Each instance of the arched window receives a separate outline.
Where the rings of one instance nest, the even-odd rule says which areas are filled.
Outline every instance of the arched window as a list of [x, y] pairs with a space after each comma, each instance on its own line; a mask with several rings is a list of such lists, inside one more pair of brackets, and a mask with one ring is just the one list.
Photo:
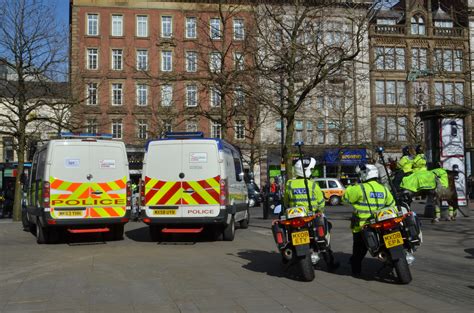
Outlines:
[[416, 15], [411, 18], [411, 33], [415, 35], [425, 35], [425, 26], [424, 19], [423, 17], [419, 15]]

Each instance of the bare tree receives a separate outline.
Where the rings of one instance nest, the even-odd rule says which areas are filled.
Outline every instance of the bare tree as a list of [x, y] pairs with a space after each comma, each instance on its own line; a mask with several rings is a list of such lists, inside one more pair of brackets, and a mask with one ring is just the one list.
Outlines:
[[[40, 123], [51, 120], [44, 112], [54, 110], [58, 105], [63, 104], [68, 94], [57, 90], [54, 80], [62, 77], [61, 72], [66, 60], [67, 37], [64, 36], [64, 29], [60, 29], [53, 14], [54, 10], [47, 1], [33, 0], [0, 0], [1, 11], [0, 16], [0, 54], [8, 60], [14, 73], [9, 77], [0, 78], [1, 91], [0, 98], [0, 134], [14, 139], [14, 147], [18, 160], [18, 173], [23, 173], [27, 140], [31, 133], [35, 132]], [[21, 216], [21, 174], [16, 176], [15, 189], [15, 196], [13, 216], [14, 220], [19, 220]]]
[[[255, 61], [261, 76], [257, 95], [266, 108], [283, 118], [285, 122], [285, 140], [283, 148], [283, 157], [287, 169], [291, 169], [291, 149], [295, 128], [295, 118], [306, 100], [325, 80], [342, 75], [340, 71], [345, 65], [354, 62], [366, 43], [368, 22], [367, 11], [369, 7], [365, 4], [357, 3], [353, 1], [342, 2], [312, 1], [304, 1], [294, 0], [270, 4], [266, 1], [262, 1], [254, 10], [256, 27], [258, 33], [257, 44], [259, 48]], [[290, 177], [290, 170], [285, 175]]]

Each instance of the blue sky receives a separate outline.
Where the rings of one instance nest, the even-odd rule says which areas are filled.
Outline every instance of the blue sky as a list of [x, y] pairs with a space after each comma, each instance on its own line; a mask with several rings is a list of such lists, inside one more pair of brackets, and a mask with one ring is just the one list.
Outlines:
[[69, 22], [69, 0], [50, 0], [50, 2], [56, 6], [56, 15], [58, 19], [58, 22], [67, 26]]

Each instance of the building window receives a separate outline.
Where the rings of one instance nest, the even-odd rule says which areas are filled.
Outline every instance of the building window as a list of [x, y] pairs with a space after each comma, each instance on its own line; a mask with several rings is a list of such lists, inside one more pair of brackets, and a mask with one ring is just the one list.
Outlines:
[[91, 70], [95, 70], [98, 69], [98, 49], [96, 48], [88, 48], [87, 51], [87, 69]]
[[210, 90], [210, 106], [213, 107], [219, 107], [221, 104], [222, 99], [220, 91], [216, 88], [215, 87], [211, 87]]
[[235, 123], [235, 139], [239, 139], [240, 140], [245, 139], [245, 120], [236, 120]]
[[411, 49], [412, 55], [412, 68], [418, 70], [426, 70], [427, 68], [427, 49], [425, 48], [413, 48]]
[[113, 83], [112, 86], [112, 105], [117, 106], [123, 105], [123, 84], [121, 83]]
[[239, 71], [245, 70], [244, 69], [244, 54], [240, 52], [235, 52], [234, 55], [234, 61], [235, 69]]
[[233, 22], [234, 40], [243, 40], [244, 38], [244, 20], [242, 19], [234, 19]]
[[196, 18], [194, 17], [188, 17], [186, 18], [185, 31], [185, 37], [188, 39], [193, 39], [197, 38], [197, 30], [196, 32], [197, 27]]
[[186, 131], [189, 132], [197, 132], [198, 130], [197, 123], [194, 121], [187, 121], [186, 124]]
[[162, 16], [161, 19], [161, 27], [162, 25], [161, 32], [161, 37], [164, 38], [171, 38], [172, 36], [173, 29], [172, 28], [172, 17], [170, 16]]
[[87, 104], [90, 105], [97, 105], [98, 103], [98, 84], [96, 83], [88, 83], [87, 86]]
[[241, 106], [245, 105], [245, 94], [241, 86], [237, 86], [234, 92], [234, 105], [237, 106]]
[[405, 81], [388, 81], [376, 80], [376, 105], [406, 105], [406, 98]]
[[211, 122], [211, 137], [214, 138], [221, 138], [221, 124], [216, 122]]
[[173, 88], [172, 85], [168, 84], [163, 84], [165, 85], [161, 85], [161, 106], [166, 107], [168, 107], [172, 105], [173, 92]]
[[439, 106], [444, 105], [464, 105], [464, 83], [460, 82], [435, 82], [435, 105]]
[[165, 120], [164, 123], [164, 131], [167, 132], [172, 132], [173, 130], [172, 122], [169, 120]]
[[99, 15], [97, 14], [87, 14], [87, 35], [91, 36], [95, 36], [99, 35]]
[[144, 71], [148, 70], [148, 50], [140, 49], [141, 50], [137, 50], [136, 59], [136, 64], [137, 70], [142, 71]]
[[405, 48], [389, 47], [375, 47], [376, 68], [382, 70], [405, 70]]
[[390, 19], [382, 18], [378, 18], [377, 21], [377, 25], [396, 25], [396, 19]]
[[438, 71], [455, 72], [461, 72], [463, 67], [463, 50], [441, 49], [434, 49], [435, 61], [435, 67]]
[[294, 139], [296, 142], [303, 141], [303, 133], [304, 125], [302, 120], [296, 120], [295, 123], [295, 137]]
[[114, 36], [123, 36], [123, 15], [112, 15], [112, 30], [111, 35]]
[[376, 135], [378, 141], [401, 142], [407, 141], [407, 132], [408, 122], [407, 118], [403, 116], [399, 117], [391, 116], [376, 116]]
[[136, 33], [137, 37], [148, 37], [148, 16], [144, 15], [137, 15], [136, 19], [136, 23], [137, 31]]
[[86, 122], [86, 133], [92, 134], [96, 134], [98, 133], [98, 129], [97, 120], [95, 119], [88, 119]]
[[306, 143], [308, 144], [312, 144], [313, 142], [313, 122], [311, 121], [306, 121]]
[[411, 34], [416, 35], [425, 35], [425, 26], [424, 19], [423, 17], [419, 15], [416, 15], [411, 18]]
[[275, 120], [275, 130], [279, 132], [282, 130], [282, 125], [281, 120], [277, 120], [276, 122]]
[[143, 119], [139, 119], [138, 122], [138, 129], [137, 134], [139, 139], [147, 139], [148, 137], [148, 125], [147, 121]]
[[145, 106], [147, 105], [148, 95], [148, 86], [145, 84], [137, 84], [136, 87], [136, 99], [137, 105], [141, 106]]
[[112, 69], [115, 70], [122, 70], [123, 68], [123, 50], [121, 49], [112, 49]]
[[222, 71], [221, 70], [222, 64], [222, 60], [221, 55], [219, 52], [212, 52], [210, 55], [209, 67], [210, 71], [214, 73]]
[[186, 54], [186, 71], [189, 72], [196, 72], [197, 70], [197, 52], [191, 51], [187, 51]]
[[165, 50], [161, 52], [162, 59], [161, 62], [161, 70], [165, 72], [169, 72], [172, 71], [172, 51]]
[[123, 125], [122, 123], [122, 119], [113, 119], [112, 122], [112, 138], [117, 139], [121, 139], [122, 137], [122, 129]]
[[191, 85], [187, 85], [186, 88], [186, 106], [189, 107], [196, 107], [197, 105], [198, 100], [197, 93], [198, 93], [197, 89], [197, 85], [193, 85], [195, 84]]
[[454, 24], [453, 25], [453, 21], [443, 20], [438, 20], [434, 22], [435, 27], [444, 28], [453, 28]]
[[211, 18], [210, 21], [210, 37], [212, 40], [216, 40], [221, 39], [221, 26], [220, 19], [218, 18]]
[[318, 110], [324, 110], [324, 97], [322, 96], [318, 96], [316, 99], [316, 105]]

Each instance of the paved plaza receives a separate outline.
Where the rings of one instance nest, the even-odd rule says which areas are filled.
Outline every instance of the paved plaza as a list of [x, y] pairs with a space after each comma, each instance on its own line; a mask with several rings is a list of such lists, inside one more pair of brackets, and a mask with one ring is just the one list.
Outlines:
[[[349, 228], [350, 208], [342, 206], [326, 208], [334, 224], [332, 236], [333, 246], [341, 265], [337, 272], [329, 273], [323, 264], [316, 269], [316, 279], [310, 283], [298, 281], [291, 269], [286, 271], [282, 266], [271, 235], [270, 226], [271, 221], [262, 219], [261, 208], [253, 208], [251, 226], [246, 230], [238, 229], [234, 242], [213, 242], [205, 236], [169, 238], [167, 242], [160, 244], [150, 241], [146, 225], [138, 222], [127, 223], [124, 241], [102, 243], [100, 237], [69, 238], [61, 243], [53, 245], [37, 245], [34, 236], [21, 230], [20, 223], [14, 223], [9, 220], [0, 220], [0, 312], [245, 312], [421, 312], [474, 312], [474, 217], [461, 217], [455, 222], [442, 222], [433, 226], [427, 219], [423, 220], [424, 245], [416, 252], [416, 262], [411, 268], [414, 281], [408, 285], [395, 284], [389, 272], [377, 273], [382, 264], [372, 257], [365, 258], [362, 278], [351, 277], [348, 261], [351, 251], [352, 238]], [[468, 214], [474, 216], [472, 208]]]

